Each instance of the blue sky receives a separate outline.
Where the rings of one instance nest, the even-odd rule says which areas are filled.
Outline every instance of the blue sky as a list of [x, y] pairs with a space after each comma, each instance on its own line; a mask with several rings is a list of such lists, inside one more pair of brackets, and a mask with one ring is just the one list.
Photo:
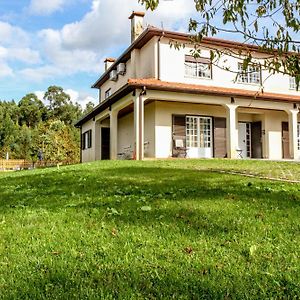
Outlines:
[[[49, 85], [60, 85], [71, 95], [72, 99], [84, 105], [89, 100], [96, 102], [97, 91], [89, 88], [103, 72], [103, 60], [107, 57], [117, 57], [129, 45], [130, 35], [130, 24], [128, 18], [132, 10], [144, 11], [143, 7], [138, 4], [138, 0], [0, 0], [0, 100], [14, 100], [19, 101], [26, 93], [35, 92], [41, 97]], [[189, 18], [194, 12], [193, 0], [163, 1], [156, 13], [146, 12], [145, 23], [159, 26], [163, 22], [165, 28], [186, 31]]]

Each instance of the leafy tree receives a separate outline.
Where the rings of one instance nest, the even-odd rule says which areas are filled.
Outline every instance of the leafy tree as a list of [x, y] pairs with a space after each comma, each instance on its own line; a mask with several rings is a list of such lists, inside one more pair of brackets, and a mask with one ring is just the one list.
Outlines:
[[38, 99], [36, 95], [32, 93], [30, 93], [23, 97], [20, 101], [18, 105], [19, 107], [19, 123], [21, 126], [25, 124], [29, 127], [34, 127], [41, 121], [46, 119], [46, 109], [42, 101]]
[[72, 124], [78, 119], [82, 112], [79, 104], [77, 103], [74, 105], [71, 101], [69, 95], [63, 91], [63, 88], [56, 86], [50, 86], [47, 90], [44, 96], [44, 100], [49, 102], [48, 110], [48, 114], [51, 119], [56, 120], [60, 120], [68, 124]]
[[[194, 54], [199, 56], [200, 44], [203, 38], [223, 33], [242, 42], [259, 47], [261, 51], [266, 52], [266, 59], [259, 61], [261, 62], [254, 61], [253, 53], [249, 47], [242, 48], [238, 51], [234, 51], [230, 49], [225, 50], [226, 54], [239, 57], [242, 53], [244, 57], [243, 67], [246, 71], [248, 64], [253, 63], [257, 64], [273, 73], [284, 73], [294, 77], [298, 88], [300, 79], [300, 42], [299, 38], [300, 22], [300, 4], [299, 0], [272, 0], [268, 1], [256, 0], [194, 0], [196, 17], [190, 19], [189, 26], [189, 30], [193, 35], [191, 39], [195, 49]], [[149, 9], [154, 10], [159, 6], [159, 0], [137, 0]], [[224, 50], [210, 47], [211, 57], [214, 63], [220, 57]]]
[[86, 106], [83, 112], [83, 115], [85, 115], [89, 113], [94, 109], [95, 105], [92, 101], [89, 101], [86, 105]]

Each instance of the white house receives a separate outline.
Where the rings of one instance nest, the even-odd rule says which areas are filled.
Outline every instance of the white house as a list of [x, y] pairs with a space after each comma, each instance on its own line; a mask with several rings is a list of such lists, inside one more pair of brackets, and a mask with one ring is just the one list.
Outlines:
[[[81, 128], [82, 138], [82, 162], [104, 159], [133, 158], [135, 159], [181, 157], [199, 158], [224, 157], [233, 158], [300, 159], [300, 92], [296, 91], [294, 80], [287, 75], [279, 74], [270, 75], [268, 70], [263, 70], [255, 64], [249, 66], [247, 72], [243, 71], [241, 65], [243, 51], [250, 51], [255, 61], [259, 62], [266, 58], [266, 54], [259, 51], [258, 47], [215, 38], [204, 38], [201, 43], [201, 57], [196, 59], [191, 54], [192, 46], [189, 35], [183, 33], [167, 31], [153, 27], [143, 28], [144, 13], [133, 12], [131, 16], [132, 42], [128, 49], [117, 59], [106, 59], [105, 64], [105, 72], [92, 87], [99, 89], [99, 103], [94, 110], [77, 122], [77, 126]], [[211, 63], [210, 49], [220, 49], [224, 53], [217, 65]], [[175, 41], [186, 43], [185, 47], [178, 50], [169, 45]], [[228, 48], [237, 55], [226, 54]], [[234, 71], [239, 72], [237, 77]]]

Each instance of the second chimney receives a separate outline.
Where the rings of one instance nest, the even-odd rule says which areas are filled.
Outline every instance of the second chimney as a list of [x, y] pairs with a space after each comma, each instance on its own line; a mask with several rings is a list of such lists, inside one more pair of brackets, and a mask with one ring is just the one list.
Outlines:
[[106, 58], [104, 61], [105, 71], [107, 71], [115, 61], [115, 59], [113, 58]]
[[144, 12], [137, 12], [133, 11], [129, 18], [131, 21], [131, 43], [132, 43], [140, 36], [144, 29], [143, 26], [143, 21], [145, 14]]

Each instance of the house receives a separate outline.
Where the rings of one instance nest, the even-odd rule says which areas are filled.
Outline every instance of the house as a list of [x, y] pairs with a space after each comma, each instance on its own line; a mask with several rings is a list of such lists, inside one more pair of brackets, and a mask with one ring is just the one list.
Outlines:
[[[254, 61], [266, 60], [266, 54], [260, 51], [257, 47], [236, 42], [214, 38], [204, 38], [201, 43], [201, 57], [195, 58], [191, 53], [190, 36], [184, 33], [173, 32], [151, 27], [143, 28], [144, 13], [134, 12], [130, 15], [132, 44], [117, 60], [111, 58], [105, 59], [105, 72], [92, 87], [99, 90], [99, 103], [94, 110], [77, 122], [77, 126], [81, 128], [82, 145], [81, 156], [83, 162], [105, 159], [133, 158], [139, 160], [146, 158], [166, 158], [173, 157], [206, 158], [218, 157], [237, 158], [293, 159], [298, 160], [300, 156], [300, 119], [299, 115], [300, 93], [295, 88], [295, 81], [287, 75], [281, 74], [270, 75], [269, 71], [262, 69], [256, 64], [249, 65], [248, 70], [244, 71], [241, 64], [243, 51], [251, 51]], [[210, 49], [220, 49], [224, 52], [217, 65], [210, 62]], [[175, 42], [187, 43], [185, 47], [177, 49], [169, 45]], [[225, 49], [229, 49], [237, 55], [229, 55]]]

